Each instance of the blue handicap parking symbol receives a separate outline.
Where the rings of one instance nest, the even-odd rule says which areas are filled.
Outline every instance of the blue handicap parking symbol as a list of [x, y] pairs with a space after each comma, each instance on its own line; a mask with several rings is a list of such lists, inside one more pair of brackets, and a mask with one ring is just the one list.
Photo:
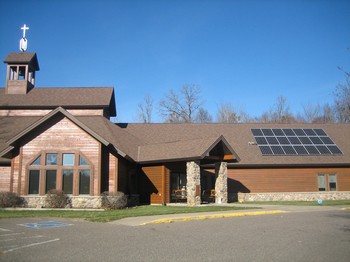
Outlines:
[[50, 221], [45, 221], [47, 222], [31, 223], [21, 224], [21, 225], [26, 227], [38, 229], [43, 228], [49, 228], [58, 227], [71, 226], [71, 224], [68, 224], [60, 222]]

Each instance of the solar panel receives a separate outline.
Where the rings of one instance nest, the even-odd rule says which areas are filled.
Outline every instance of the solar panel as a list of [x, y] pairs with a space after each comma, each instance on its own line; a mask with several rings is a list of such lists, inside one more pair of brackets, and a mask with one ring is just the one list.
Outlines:
[[274, 136], [274, 135], [271, 129], [261, 129], [262, 133], [266, 136]]
[[254, 129], [250, 129], [263, 156], [264, 155], [340, 155], [343, 153], [339, 148], [325, 132], [323, 129], [299, 128], [271, 128], [256, 128]]
[[283, 136], [284, 134], [282, 130], [283, 129], [272, 129], [272, 130], [274, 134], [274, 135], [279, 136]]
[[286, 136], [295, 136], [295, 134], [293, 130], [291, 129], [282, 129]]
[[288, 141], [287, 137], [286, 137], [281, 136], [277, 137], [278, 142], [282, 145], [290, 144], [289, 139]]
[[272, 145], [276, 145], [277, 144], [278, 145], [279, 144], [277, 138], [275, 137], [266, 137], [268, 144]]
[[282, 146], [283, 149], [286, 155], [296, 155], [297, 153], [293, 147], [294, 146]]
[[273, 155], [273, 153], [269, 146], [259, 146], [260, 149], [263, 155]]
[[281, 146], [271, 146], [271, 149], [275, 156], [276, 155], [285, 155], [285, 152], [283, 150]]
[[304, 131], [301, 129], [293, 129], [293, 130], [297, 136], [305, 136], [306, 135]]
[[294, 147], [294, 148], [296, 151], [298, 155], [308, 155], [308, 153], [305, 148], [304, 146], [297, 145], [295, 146]]
[[321, 129], [314, 129], [315, 133], [320, 136], [327, 136], [327, 134]]
[[329, 146], [328, 147], [328, 148], [331, 152], [333, 154], [342, 154], [342, 153], [339, 148], [335, 145], [331, 145]]
[[309, 154], [312, 155], [316, 155], [320, 154], [316, 147], [315, 146], [311, 146], [307, 145], [305, 147]]

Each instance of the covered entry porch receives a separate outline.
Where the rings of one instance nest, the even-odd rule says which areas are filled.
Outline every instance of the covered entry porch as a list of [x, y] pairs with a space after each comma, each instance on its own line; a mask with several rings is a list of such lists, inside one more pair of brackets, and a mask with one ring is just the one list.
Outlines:
[[149, 165], [141, 167], [140, 192], [141, 201], [145, 203], [154, 204], [179, 203], [187, 203], [187, 205], [192, 206], [210, 202], [215, 203], [227, 203], [228, 196], [227, 187], [227, 162], [238, 162], [238, 157], [222, 135], [204, 149], [202, 148], [201, 154], [193, 158], [181, 159], [172, 162], [168, 162], [158, 165]]

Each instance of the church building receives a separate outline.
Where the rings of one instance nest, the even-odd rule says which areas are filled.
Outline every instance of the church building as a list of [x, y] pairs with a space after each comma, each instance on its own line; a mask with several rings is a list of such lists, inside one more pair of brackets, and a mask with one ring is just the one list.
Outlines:
[[35, 86], [39, 63], [36, 53], [9, 53], [4, 62], [7, 66], [7, 72], [2, 72], [7, 85], [0, 89], [0, 191], [14, 192], [25, 199], [27, 206], [34, 207], [43, 206], [45, 195], [51, 189], [63, 190], [70, 197], [72, 207], [101, 207], [101, 192], [124, 192], [134, 203], [149, 204], [160, 204], [185, 202], [189, 205], [199, 205], [203, 203], [214, 202], [218, 204], [237, 201], [266, 200], [289, 200], [350, 199], [350, 124], [263, 124], [259, 123], [239, 124], [193, 124], [156, 123], [152, 124], [112, 123], [109, 118], [117, 116], [114, 87], [39, 88]]

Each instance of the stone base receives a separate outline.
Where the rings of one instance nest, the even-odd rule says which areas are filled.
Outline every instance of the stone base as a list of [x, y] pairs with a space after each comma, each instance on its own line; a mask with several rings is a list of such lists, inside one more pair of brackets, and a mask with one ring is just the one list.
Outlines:
[[333, 191], [331, 192], [289, 192], [267, 193], [246, 193], [230, 194], [230, 200], [234, 202], [236, 201], [240, 202], [261, 201], [317, 201], [318, 199], [327, 200], [350, 200], [350, 191]]
[[[83, 208], [81, 209], [88, 208], [97, 209], [101, 208], [102, 204], [102, 197], [100, 196], [69, 196], [69, 200], [67, 205], [66, 208]], [[24, 200], [24, 207], [33, 208], [45, 208], [45, 196], [21, 196]], [[134, 206], [139, 205], [139, 195], [132, 195], [128, 196], [128, 206]]]

